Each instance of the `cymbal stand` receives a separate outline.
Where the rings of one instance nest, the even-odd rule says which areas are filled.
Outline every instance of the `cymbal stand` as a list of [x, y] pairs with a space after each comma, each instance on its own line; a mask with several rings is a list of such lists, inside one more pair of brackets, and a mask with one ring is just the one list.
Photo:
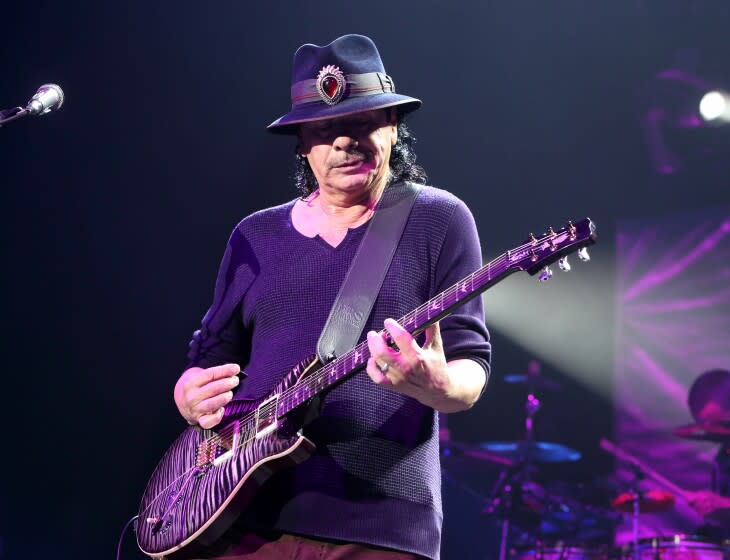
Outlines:
[[[517, 478], [523, 474], [528, 474], [531, 469], [528, 447], [525, 447], [522, 457], [511, 466], [502, 469], [490, 495], [490, 501], [485, 511], [491, 514], [501, 509], [501, 530], [499, 560], [507, 560], [510, 531], [510, 516], [512, 512], [514, 501], [512, 495], [518, 485], [522, 487], [522, 480]], [[529, 444], [533, 438], [534, 415], [539, 411], [541, 403], [530, 390], [525, 405], [525, 435], [524, 440]]]
[[529, 444], [533, 439], [533, 427], [534, 423], [533, 418], [535, 414], [540, 410], [541, 403], [533, 393], [529, 393], [527, 397], [525, 408], [526, 412], [525, 427], [525, 441]]
[[513, 465], [503, 467], [489, 495], [490, 497], [484, 513], [489, 514], [496, 514], [498, 518], [501, 518], [501, 530], [499, 560], [507, 560], [509, 536], [510, 530], [510, 516], [512, 512], [513, 502], [512, 496], [514, 480], [519, 472], [522, 468], [522, 464], [516, 461]]
[[508, 484], [503, 487], [503, 505], [505, 513], [502, 519], [500, 541], [499, 560], [507, 560], [509, 535], [510, 531], [510, 522], [509, 513], [512, 508], [512, 503], [511, 494], [512, 490], [511, 486]]
[[536, 360], [531, 360], [528, 365], [528, 392], [525, 405], [525, 431], [524, 440], [526, 444], [525, 446], [523, 458], [527, 464], [528, 470], [530, 457], [528, 449], [533, 440], [534, 422], [534, 417], [540, 409], [541, 405], [540, 401], [535, 395], [535, 385], [540, 373], [540, 363]]
[[640, 467], [636, 464], [630, 462], [629, 466], [633, 472], [635, 480], [630, 490], [633, 498], [632, 502], [633, 506], [632, 513], [632, 534], [633, 556], [634, 560], [640, 560], [639, 539], [639, 525], [640, 513], [641, 493], [640, 486], [641, 482], [644, 478], [644, 474]]

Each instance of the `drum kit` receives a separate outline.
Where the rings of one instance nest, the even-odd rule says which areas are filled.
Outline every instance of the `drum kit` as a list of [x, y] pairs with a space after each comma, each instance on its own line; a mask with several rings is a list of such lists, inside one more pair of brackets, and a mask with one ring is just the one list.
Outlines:
[[[517, 374], [503, 378], [509, 383], [527, 383], [528, 391], [525, 407], [524, 437], [520, 441], [467, 443], [446, 439], [442, 441], [442, 460], [447, 466], [454, 457], [486, 462], [501, 469], [488, 497], [482, 513], [499, 521], [500, 531], [499, 560], [726, 560], [730, 560], [730, 541], [716, 542], [694, 536], [674, 535], [669, 537], [639, 538], [639, 529], [643, 514], [668, 512], [674, 508], [677, 499], [688, 501], [690, 494], [610, 441], [602, 438], [600, 446], [634, 474], [634, 481], [621, 492], [595, 481], [587, 485], [554, 482], [546, 483], [537, 480], [542, 465], [577, 461], [582, 458], [579, 451], [559, 443], [533, 440], [534, 418], [542, 406], [535, 394], [535, 388], [558, 389], [558, 384], [537, 376], [532, 369], [527, 375]], [[680, 426], [672, 432], [677, 437], [730, 445], [730, 417], [718, 421]], [[626, 520], [631, 522], [633, 537], [628, 544], [619, 547], [614, 544], [615, 528]], [[649, 478], [662, 487], [646, 490], [640, 489], [640, 483]]]

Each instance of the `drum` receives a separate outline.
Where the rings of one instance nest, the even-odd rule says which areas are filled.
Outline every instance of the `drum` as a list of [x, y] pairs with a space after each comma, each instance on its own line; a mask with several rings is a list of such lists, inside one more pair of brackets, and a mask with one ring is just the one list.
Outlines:
[[515, 560], [606, 560], [609, 556], [606, 548], [590, 548], [559, 543], [555, 544], [550, 544], [538, 545], [532, 548], [514, 551], [511, 557]]
[[730, 559], [730, 549], [727, 545], [705, 540], [700, 538], [681, 535], [676, 535], [672, 537], [657, 537], [649, 539], [640, 539], [638, 546], [638, 555], [634, 555], [633, 548], [630, 544], [624, 548], [621, 558], [625, 560], [680, 560], [723, 560]]

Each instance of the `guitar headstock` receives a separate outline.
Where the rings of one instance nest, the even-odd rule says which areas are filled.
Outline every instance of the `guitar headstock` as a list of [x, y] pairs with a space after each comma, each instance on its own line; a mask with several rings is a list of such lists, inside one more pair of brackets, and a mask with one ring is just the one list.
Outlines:
[[597, 239], [596, 227], [588, 217], [576, 223], [569, 222], [561, 229], [556, 231], [551, 228], [539, 237], [532, 235], [519, 247], [507, 252], [508, 264], [509, 268], [526, 271], [532, 275], [540, 272], [540, 281], [545, 281], [553, 275], [548, 266], [557, 261], [562, 270], [570, 270], [567, 256], [576, 251], [580, 260], [585, 261], [589, 260], [587, 247], [595, 243]]

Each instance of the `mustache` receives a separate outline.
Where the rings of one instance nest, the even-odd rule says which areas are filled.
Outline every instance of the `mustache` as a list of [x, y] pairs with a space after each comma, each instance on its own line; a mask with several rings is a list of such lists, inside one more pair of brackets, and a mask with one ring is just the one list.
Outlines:
[[367, 160], [368, 156], [367, 152], [358, 150], [354, 150], [347, 153], [345, 157], [341, 158], [329, 163], [329, 168], [334, 168], [341, 167], [363, 162]]

